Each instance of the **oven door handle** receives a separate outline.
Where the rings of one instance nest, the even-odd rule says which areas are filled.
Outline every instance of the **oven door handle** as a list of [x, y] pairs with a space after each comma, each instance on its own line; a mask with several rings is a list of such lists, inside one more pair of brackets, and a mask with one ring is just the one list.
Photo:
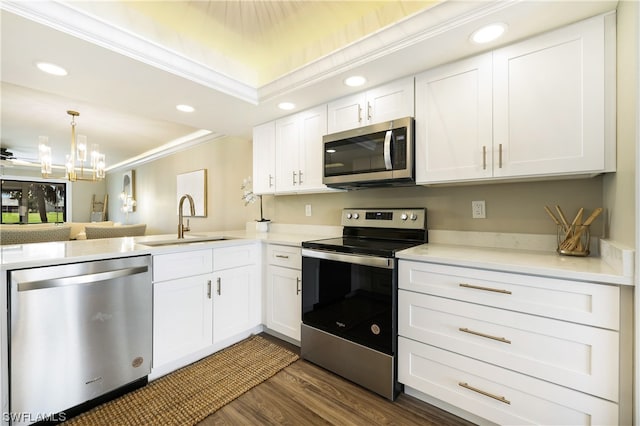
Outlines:
[[316, 258], [326, 260], [330, 260], [367, 266], [389, 269], [394, 269], [394, 259], [390, 258], [374, 256], [339, 253], [331, 251], [326, 251], [314, 249], [309, 249], [303, 248], [301, 252], [302, 256], [305, 257]]

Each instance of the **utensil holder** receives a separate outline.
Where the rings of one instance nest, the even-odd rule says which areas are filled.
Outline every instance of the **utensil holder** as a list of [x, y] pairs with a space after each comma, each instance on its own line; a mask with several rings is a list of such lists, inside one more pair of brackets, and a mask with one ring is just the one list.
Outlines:
[[590, 252], [589, 250], [590, 244], [590, 225], [570, 225], [568, 231], [564, 226], [560, 225], [557, 228], [557, 251], [560, 255], [575, 256], [588, 256]]

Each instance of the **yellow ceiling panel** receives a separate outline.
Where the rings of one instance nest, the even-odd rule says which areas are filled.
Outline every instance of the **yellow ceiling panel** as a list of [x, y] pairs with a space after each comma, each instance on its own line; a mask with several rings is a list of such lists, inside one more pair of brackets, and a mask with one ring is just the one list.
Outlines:
[[439, 0], [423, 1], [311, 1], [307, 0], [285, 1], [145, 1], [80, 2], [75, 5], [148, 39], [248, 84], [260, 87], [306, 64], [336, 51], [402, 19], [440, 2]]

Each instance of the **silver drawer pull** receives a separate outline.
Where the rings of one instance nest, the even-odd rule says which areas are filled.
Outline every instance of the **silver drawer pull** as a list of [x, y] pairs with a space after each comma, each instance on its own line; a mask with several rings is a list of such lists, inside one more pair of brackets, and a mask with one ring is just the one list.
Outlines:
[[483, 395], [497, 400], [506, 404], [511, 404], [511, 402], [504, 397], [502, 396], [495, 395], [491, 393], [482, 390], [469, 385], [468, 383], [464, 382], [459, 382], [458, 385], [462, 387]]
[[504, 343], [511, 344], [511, 341], [503, 337], [499, 337], [490, 335], [465, 328], [459, 328], [459, 331], [467, 333], [486, 338], [498, 341]]
[[507, 290], [502, 289], [498, 289], [487, 287], [477, 286], [465, 283], [459, 283], [460, 288], [461, 287], [480, 290], [495, 292], [505, 294], [512, 294], [512, 292]]
[[288, 259], [289, 259], [289, 256], [287, 255], [280, 255], [278, 254], [274, 256], [277, 258]]

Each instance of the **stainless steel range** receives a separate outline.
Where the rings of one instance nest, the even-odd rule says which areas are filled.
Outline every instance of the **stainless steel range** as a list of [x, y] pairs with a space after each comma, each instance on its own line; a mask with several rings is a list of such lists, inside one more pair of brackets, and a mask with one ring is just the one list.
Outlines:
[[403, 209], [344, 209], [342, 213], [343, 237], [302, 242], [302, 316], [301, 357], [365, 387], [391, 400], [395, 399], [399, 391], [396, 375], [397, 327], [397, 260], [394, 256], [397, 251], [427, 242], [426, 208], [407, 208]]

